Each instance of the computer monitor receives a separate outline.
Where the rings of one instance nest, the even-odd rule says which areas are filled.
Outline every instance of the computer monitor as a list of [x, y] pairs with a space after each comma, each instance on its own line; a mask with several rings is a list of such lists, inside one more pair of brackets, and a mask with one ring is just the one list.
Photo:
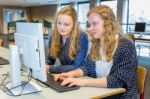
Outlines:
[[136, 23], [135, 24], [135, 32], [145, 32], [146, 23], [142, 22], [144, 23], [138, 22]]
[[[10, 53], [10, 69], [11, 83], [7, 85], [8, 90], [9, 89], [13, 89], [11, 91], [14, 95], [23, 94], [33, 93], [41, 91], [41, 88], [37, 84], [30, 81], [31, 82], [26, 83], [25, 87], [20, 86], [25, 82], [21, 80], [20, 70], [21, 68], [21, 64], [23, 64], [32, 75], [32, 77], [42, 81], [44, 82], [47, 81], [45, 63], [45, 55], [44, 48], [43, 33], [42, 24], [40, 23], [17, 23], [16, 26], [15, 41], [16, 45], [10, 45], [10, 49], [9, 47]], [[19, 87], [16, 86], [19, 86], [21, 87]], [[23, 93], [20, 93], [21, 92]]]

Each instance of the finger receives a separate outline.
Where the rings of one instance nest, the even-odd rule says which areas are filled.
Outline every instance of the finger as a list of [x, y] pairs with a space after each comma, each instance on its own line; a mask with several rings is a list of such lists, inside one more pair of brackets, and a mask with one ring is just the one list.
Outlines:
[[68, 77], [61, 76], [58, 78], [62, 81], [66, 79]]
[[77, 85], [75, 84], [77, 83], [73, 82], [69, 84], [68, 87], [71, 87]]
[[61, 76], [65, 77], [69, 77], [69, 74], [67, 73], [62, 73]]
[[56, 82], [59, 78], [60, 80], [60, 74], [56, 74], [54, 75], [54, 79]]
[[61, 84], [63, 86], [68, 84], [72, 82], [71, 79], [67, 78], [68, 79], [64, 79]]

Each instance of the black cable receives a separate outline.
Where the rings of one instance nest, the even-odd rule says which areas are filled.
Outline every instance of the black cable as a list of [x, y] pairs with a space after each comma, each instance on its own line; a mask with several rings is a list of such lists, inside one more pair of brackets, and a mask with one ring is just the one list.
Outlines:
[[[20, 96], [22, 93], [27, 84], [32, 80], [31, 74], [29, 73], [28, 77], [28, 81], [27, 81], [24, 83], [20, 85], [13, 87], [10, 89], [7, 88], [6, 85], [3, 85], [3, 91], [7, 93], [9, 96]], [[24, 86], [23, 87], [21, 91], [18, 95], [12, 95], [14, 94], [10, 91], [13, 89], [20, 87], [20, 86]], [[7, 92], [11, 93], [12, 94], [8, 94]]]
[[35, 79], [37, 84], [42, 87], [45, 88], [49, 88], [49, 87], [43, 84], [37, 79]]
[[[9, 73], [1, 75], [6, 77], [3, 79], [1, 85], [0, 83], [0, 88], [3, 89], [2, 87], [4, 86], [4, 83], [7, 78], [9, 74]], [[9, 82], [8, 81], [8, 83], [9, 83]]]
[[[21, 92], [20, 91], [19, 97], [21, 95], [23, 91], [26, 86], [32, 79], [31, 75], [28, 76], [28, 81], [27, 81], [25, 85], [24, 83], [24, 85]], [[30, 78], [30, 79], [29, 80], [29, 78]]]
[[[8, 77], [9, 73], [5, 74], [2, 75], [6, 77], [3, 79], [2, 83], [0, 84], [0, 86], [4, 93], [5, 92], [7, 95], [9, 95], [9, 96], [21, 96], [26, 86], [27, 86], [28, 83], [32, 80], [32, 70], [31, 69], [29, 69], [30, 72], [29, 73], [28, 75], [21, 75], [21, 76], [27, 76], [28, 77], [28, 80], [25, 83], [23, 83], [17, 86], [13, 87], [9, 89], [5, 86], [10, 83], [10, 81], [6, 83], [5, 83], [5, 81], [7, 78]], [[22, 86], [22, 89], [18, 95], [14, 95], [11, 90], [19, 87]], [[40, 86], [45, 87], [43, 86], [38, 83]], [[33, 93], [36, 93], [36, 92], [33, 92]], [[6, 76], [5, 75], [6, 75]], [[37, 80], [36, 80], [37, 81]], [[38, 92], [38, 91], [37, 91]]]

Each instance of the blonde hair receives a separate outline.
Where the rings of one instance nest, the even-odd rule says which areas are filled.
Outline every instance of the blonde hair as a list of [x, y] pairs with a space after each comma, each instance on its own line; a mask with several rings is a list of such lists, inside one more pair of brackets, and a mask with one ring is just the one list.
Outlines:
[[57, 24], [57, 19], [60, 14], [64, 14], [70, 16], [73, 20], [74, 25], [72, 31], [70, 35], [70, 41], [69, 52], [69, 56], [72, 60], [74, 59], [76, 55], [78, 50], [79, 50], [79, 48], [78, 44], [80, 35], [80, 31], [77, 20], [77, 14], [75, 10], [75, 9], [70, 6], [66, 6], [68, 7], [64, 7], [57, 13], [56, 18], [54, 25], [54, 28], [52, 30], [51, 45], [50, 51], [50, 55], [55, 58], [58, 57], [58, 56], [60, 52], [60, 42], [61, 36], [58, 31]]
[[114, 51], [115, 51], [116, 45], [118, 42], [118, 40], [116, 40], [116, 34], [120, 35], [119, 36], [120, 39], [121, 37], [121, 30], [119, 25], [115, 18], [115, 16], [112, 10], [108, 6], [102, 5], [98, 5], [100, 6], [97, 6], [93, 8], [88, 12], [87, 16], [88, 16], [93, 13], [98, 13], [100, 16], [104, 21], [104, 33], [101, 39], [96, 39], [92, 37], [91, 36], [91, 41], [92, 43], [89, 55], [92, 60], [95, 61], [101, 59], [102, 59], [100, 51], [100, 49], [101, 47], [103, 52], [105, 56], [105, 57], [108, 62], [112, 60]]

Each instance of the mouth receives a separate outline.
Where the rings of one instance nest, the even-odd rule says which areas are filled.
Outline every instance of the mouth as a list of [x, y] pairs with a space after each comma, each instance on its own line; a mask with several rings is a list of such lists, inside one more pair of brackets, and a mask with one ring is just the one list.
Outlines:
[[90, 33], [93, 35], [94, 35], [97, 33], [95, 32]]
[[60, 31], [61, 33], [65, 33], [65, 31]]

